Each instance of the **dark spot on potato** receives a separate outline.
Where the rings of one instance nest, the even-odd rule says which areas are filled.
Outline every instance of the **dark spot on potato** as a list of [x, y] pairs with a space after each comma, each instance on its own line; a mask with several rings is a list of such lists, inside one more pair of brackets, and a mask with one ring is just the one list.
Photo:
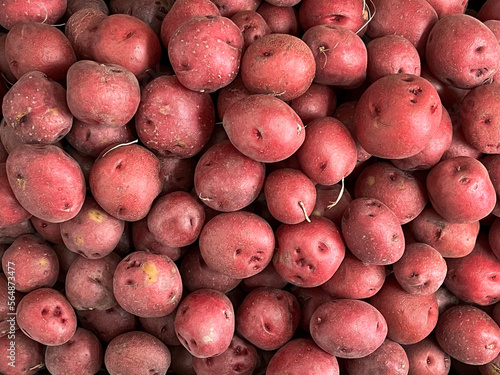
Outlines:
[[482, 46], [480, 46], [476, 48], [475, 51], [479, 53], [483, 51], [484, 47]]
[[237, 250], [236, 248], [235, 254], [238, 255], [243, 251], [239, 248]]
[[409, 89], [409, 92], [414, 95], [417, 96], [421, 93], [422, 93], [422, 89], [419, 87], [415, 88], [413, 88]]
[[489, 278], [491, 278], [491, 280], [495, 280], [497, 276], [495, 275], [493, 275]]
[[115, 169], [119, 169], [118, 170], [122, 168], [122, 162], [121, 161], [119, 162], [118, 163], [115, 167]]
[[470, 69], [470, 71], [471, 75], [475, 75], [478, 78], [484, 75], [488, 72], [488, 68], [484, 67], [485, 68]]
[[269, 57], [273, 55], [272, 51], [265, 51], [261, 54], [265, 57]]
[[127, 280], [125, 284], [130, 286], [133, 285], [134, 285], [134, 281], [132, 279], [128, 279], [130, 280]]
[[271, 333], [271, 325], [268, 323], [264, 323], [263, 327], [264, 329], [267, 333]]
[[85, 142], [86, 142], [90, 139], [91, 135], [91, 131], [89, 130], [88, 129], [86, 133]]
[[426, 360], [427, 365], [428, 364], [431, 364], [432, 360], [431, 362], [431, 358], [429, 355]]
[[238, 372], [242, 372], [244, 369], [245, 368], [244, 365], [240, 364], [235, 364], [233, 367], [233, 371]]
[[432, 104], [430, 110], [431, 110], [431, 114], [434, 114], [438, 108], [438, 104]]
[[374, 105], [372, 109], [375, 115], [378, 116], [379, 116], [381, 111], [379, 107]]
[[403, 73], [403, 69], [401, 68], [399, 68], [397, 72], [398, 73]]
[[124, 70], [113, 68], [109, 70], [113, 73], [122, 73], [123, 71]]
[[409, 82], [413, 82], [414, 80], [414, 78], [409, 76], [408, 77], [404, 77], [400, 78], [402, 79], [402, 81], [409, 83]]
[[62, 312], [60, 306], [56, 306], [54, 310], [53, 315], [54, 317], [58, 317], [62, 315]]
[[226, 310], [223, 310], [223, 313], [226, 320], [229, 320], [229, 316]]
[[465, 184], [469, 183], [470, 179], [464, 176], [460, 178], [459, 181], [461, 184]]
[[445, 80], [449, 85], [454, 86], [455, 86], [455, 84], [453, 80], [449, 78], [446, 78]]
[[301, 251], [299, 247], [295, 247], [295, 249], [294, 247], [295, 253], [300, 254]]
[[420, 275], [418, 273], [414, 272], [412, 272], [410, 276], [412, 278], [417, 277]]
[[301, 258], [295, 261], [296, 266], [297, 265], [301, 265], [299, 266], [304, 267], [306, 263], [306, 262], [305, 258]]
[[490, 125], [492, 121], [490, 118], [486, 118], [480, 121], [482, 122], [482, 123], [486, 125]]
[[127, 40], [133, 37], [135, 33], [134, 31], [129, 31], [125, 36], [124, 40]]
[[50, 310], [47, 308], [43, 308], [41, 312], [42, 317], [43, 316], [48, 314]]
[[254, 130], [254, 134], [257, 140], [261, 140], [263, 138], [262, 133], [259, 129], [255, 128]]
[[326, 162], [322, 162], [319, 167], [320, 171], [324, 171], [326, 169], [327, 165], [327, 164]]
[[337, 23], [341, 22], [344, 18], [344, 16], [338, 14], [334, 14], [330, 16], [329, 17], [328, 19], [330, 22]]

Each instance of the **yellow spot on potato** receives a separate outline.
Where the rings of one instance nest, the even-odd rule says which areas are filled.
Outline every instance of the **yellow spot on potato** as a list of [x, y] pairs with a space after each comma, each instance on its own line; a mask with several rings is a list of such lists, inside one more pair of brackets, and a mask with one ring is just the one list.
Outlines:
[[43, 267], [44, 266], [46, 266], [48, 262], [47, 261], [45, 258], [41, 258], [39, 261], [39, 265]]
[[57, 108], [51, 108], [47, 110], [51, 115], [57, 115], [59, 111], [58, 110]]
[[368, 176], [367, 179], [367, 183], [370, 187], [371, 186], [375, 183], [376, 180], [374, 176]]
[[182, 147], [186, 147], [186, 143], [182, 141], [178, 141], [176, 144], [176, 146]]
[[84, 237], [78, 236], [75, 240], [78, 245], [82, 245], [84, 241], [83, 238]]
[[26, 186], [26, 180], [21, 178], [17, 178], [16, 180], [17, 184], [20, 188], [24, 190]]
[[88, 217], [92, 220], [99, 223], [102, 223], [104, 219], [104, 213], [99, 210], [95, 209], [91, 209], [88, 213]]
[[321, 212], [318, 210], [314, 210], [311, 214], [310, 216], [317, 217], [321, 216]]
[[158, 277], [158, 271], [154, 263], [145, 263], [142, 268], [142, 270], [147, 276], [146, 280], [146, 284], [149, 284], [157, 282]]

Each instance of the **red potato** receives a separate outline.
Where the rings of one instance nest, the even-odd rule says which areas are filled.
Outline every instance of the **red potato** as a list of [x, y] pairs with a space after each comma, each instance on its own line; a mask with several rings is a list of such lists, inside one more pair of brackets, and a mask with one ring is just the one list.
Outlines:
[[482, 155], [481, 151], [474, 148], [466, 141], [461, 128], [460, 124], [454, 123], [453, 128], [452, 141], [449, 147], [442, 156], [441, 161], [444, 160], [459, 156], [468, 156], [476, 159], [480, 159]]
[[0, 227], [5, 227], [21, 223], [31, 218], [31, 214], [23, 208], [21, 204], [17, 200], [9, 184], [5, 163], [0, 163]]
[[63, 86], [49, 78], [45, 73], [38, 71], [32, 71], [21, 76], [4, 97], [2, 109], [7, 125], [13, 128], [15, 134], [20, 138], [23, 143], [35, 143], [52, 144], [61, 140], [72, 128], [73, 116], [66, 102], [66, 91]]
[[449, 373], [451, 365], [450, 356], [444, 352], [436, 341], [431, 335], [417, 343], [410, 345], [404, 346], [409, 362], [409, 375], [446, 375]]
[[84, 375], [93, 375], [99, 371], [103, 362], [103, 350], [102, 345], [94, 334], [87, 330], [78, 327], [74, 336], [64, 345], [47, 347], [45, 354], [45, 366], [50, 373], [55, 375], [57, 374], [76, 373]]
[[286, 101], [292, 100], [304, 94], [310, 86], [315, 76], [316, 68], [313, 54], [307, 44], [299, 38], [286, 34], [269, 34], [257, 40], [248, 47], [241, 60], [241, 74], [244, 85], [254, 94], [270, 94]]
[[54, 244], [63, 244], [62, 237], [60, 231], [60, 223], [50, 223], [40, 219], [32, 216], [30, 220], [34, 227], [38, 235], [44, 239]]
[[70, 250], [66, 248], [64, 244], [60, 243], [56, 244], [53, 244], [52, 247], [56, 253], [59, 261], [59, 270], [58, 281], [64, 282], [66, 277], [67, 272], [72, 263], [79, 257], [79, 255], [70, 251]]
[[68, 18], [75, 13], [82, 9], [91, 9], [98, 10], [102, 12], [106, 15], [110, 13], [107, 5], [104, 0], [67, 0], [67, 7], [65, 16]]
[[264, 191], [267, 207], [271, 215], [280, 222], [286, 224], [298, 224], [305, 220], [309, 221], [309, 217], [312, 213], [315, 205], [316, 197], [316, 190], [313, 182], [303, 173], [297, 169], [287, 168], [282, 168], [271, 172], [265, 180]]
[[372, 40], [366, 46], [368, 59], [367, 70], [367, 77], [370, 82], [374, 82], [380, 78], [389, 74], [406, 73], [420, 76], [421, 66], [420, 57], [414, 45], [401, 35], [386, 35]]
[[311, 215], [313, 217], [318, 216], [328, 218], [335, 224], [340, 227], [343, 214], [352, 200], [350, 193], [344, 188], [343, 190], [341, 184], [335, 184], [330, 186], [318, 185], [316, 187], [316, 203], [313, 211]]
[[0, 73], [2, 74], [5, 81], [14, 84], [16, 80], [16, 78], [13, 74], [10, 68], [9, 62], [6, 55], [5, 50], [5, 45], [6, 41], [7, 33], [0, 33]]
[[162, 192], [159, 194], [162, 195], [177, 191], [191, 191], [194, 185], [194, 178], [195, 168], [197, 161], [196, 157], [183, 159], [178, 157], [165, 157], [159, 156], [158, 158], [160, 162], [160, 171], [162, 182]]
[[30, 338], [47, 346], [54, 346], [61, 345], [69, 341], [75, 333], [77, 328], [77, 320], [75, 312], [70, 304], [63, 294], [51, 288], [39, 288], [25, 295], [17, 305], [17, 321], [21, 330]]
[[409, 360], [402, 346], [395, 342], [388, 339], [386, 339], [379, 348], [369, 355], [362, 358], [346, 360], [345, 363], [347, 369], [350, 375], [359, 375], [366, 374], [383, 375], [387, 374], [402, 375], [408, 374], [409, 370]]
[[92, 167], [89, 178], [89, 185], [93, 196], [98, 204], [109, 214], [120, 220], [131, 221], [136, 221], [146, 217], [155, 199], [163, 188], [160, 178], [160, 167], [158, 159], [154, 154], [143, 146], [125, 144], [113, 147], [99, 156]]
[[150, 1], [152, 0], [131, 1], [113, 0], [109, 2], [110, 12], [114, 14], [118, 13], [131, 15], [143, 21], [154, 30], [156, 34], [160, 34], [161, 27], [163, 19], [172, 7], [174, 3], [174, 0]]
[[333, 116], [337, 102], [337, 97], [333, 88], [327, 85], [320, 84], [313, 82], [309, 88], [305, 93], [291, 101], [290, 106], [299, 116], [305, 125], [306, 124], [317, 118], [329, 116]]
[[448, 15], [455, 14], [461, 14], [465, 13], [468, 4], [468, 0], [427, 0], [431, 6], [435, 9], [438, 15], [439, 19], [443, 18]]
[[252, 375], [258, 360], [258, 353], [254, 346], [249, 343], [245, 340], [240, 338], [235, 334], [228, 349], [218, 356], [206, 358], [201, 358], [193, 357], [193, 368], [197, 375], [210, 375], [216, 373], [222, 375]]
[[231, 17], [238, 12], [247, 10], [251, 10], [255, 11], [263, 0], [213, 0], [213, 1], [219, 10], [222, 16], [227, 17]]
[[269, 265], [256, 275], [241, 280], [241, 287], [243, 290], [248, 292], [259, 287], [267, 287], [279, 289], [282, 289], [289, 283], [281, 277], [276, 271], [274, 266], [272, 262]]
[[295, 285], [303, 287], [315, 287], [323, 284], [334, 275], [343, 259], [345, 252], [345, 246], [340, 231], [337, 226], [328, 219], [314, 216], [310, 221], [292, 225], [283, 224], [275, 231], [277, 246], [273, 259], [273, 263], [277, 273], [287, 281]]
[[87, 259], [83, 257], [76, 258], [69, 268], [66, 275], [65, 282], [65, 293], [66, 297], [73, 307], [78, 310], [93, 310], [91, 309], [106, 310], [115, 306], [117, 302], [113, 293], [113, 275], [121, 259], [116, 253], [112, 253], [100, 259]]
[[161, 197], [154, 202], [147, 216], [148, 228], [157, 241], [170, 247], [182, 247], [190, 245], [197, 240], [204, 224], [205, 220], [205, 212], [202, 203], [190, 194], [186, 192], [179, 191], [167, 194]]
[[359, 36], [352, 31], [343, 26], [331, 25], [318, 25], [310, 28], [303, 34], [302, 39], [309, 47], [313, 54], [316, 65], [316, 74], [314, 78], [315, 82], [342, 88], [357, 88], [366, 80], [367, 60], [367, 51], [363, 42]]
[[491, 248], [496, 257], [500, 259], [500, 218], [495, 218], [495, 219], [490, 227], [490, 229], [488, 233], [488, 241]]
[[275, 6], [282, 7], [289, 7], [297, 5], [299, 2], [300, 4], [300, 0], [264, 0], [268, 3]]
[[16, 290], [24, 293], [28, 293], [36, 289], [46, 287], [48, 288], [53, 287], [57, 280], [59, 272], [59, 263], [57, 255], [50, 245], [36, 236], [28, 234], [18, 237], [5, 251], [2, 257], [2, 268], [5, 275], [9, 275], [9, 270], [15, 269], [15, 284]]
[[344, 213], [342, 220], [341, 227], [342, 232], [346, 245], [356, 257], [366, 264], [381, 265], [385, 265], [392, 264], [399, 260], [403, 254], [405, 246], [404, 235], [398, 219], [394, 212], [388, 208], [385, 204], [374, 198], [357, 198], [352, 201]]
[[113, 278], [113, 293], [119, 305], [127, 311], [139, 317], [157, 317], [166, 315], [172, 312], [178, 305], [182, 296], [182, 281], [176, 264], [169, 258], [165, 256], [148, 253], [141, 251], [136, 251], [122, 259], [116, 268]]
[[173, 372], [178, 374], [193, 375], [197, 375], [193, 368], [192, 361], [194, 357], [181, 345], [177, 346], [169, 347], [171, 353], [172, 361], [169, 370]]
[[171, 313], [165, 316], [153, 318], [139, 318], [140, 323], [142, 328], [147, 332], [153, 335], [162, 341], [165, 345], [172, 346], [182, 346], [176, 335], [174, 327], [175, 316], [177, 311], [177, 309]]
[[263, 36], [271, 33], [271, 30], [262, 16], [254, 10], [246, 10], [235, 13], [230, 19], [239, 27], [244, 39], [243, 51], [245, 51], [251, 43], [252, 43]]
[[432, 294], [426, 296], [409, 294], [401, 287], [393, 275], [389, 275], [380, 291], [367, 301], [381, 312], [387, 322], [388, 328], [388, 338], [402, 345], [407, 345], [416, 343], [428, 336], [434, 329], [438, 320], [438, 308], [436, 295]]
[[438, 304], [439, 314], [441, 314], [449, 308], [453, 306], [455, 306], [459, 304], [459, 299], [453, 294], [443, 285], [435, 292], [436, 298], [437, 296]]
[[[385, 76], [369, 86], [360, 98], [355, 113], [355, 135], [363, 148], [372, 155], [384, 158], [398, 159], [412, 156], [423, 150], [439, 126], [442, 115], [442, 107], [438, 93], [430, 83], [421, 77], [409, 74], [402, 73]], [[392, 142], [387, 142], [388, 138]]]
[[76, 62], [76, 56], [71, 44], [65, 35], [59, 30], [53, 26], [43, 23], [26, 22], [18, 24], [12, 27], [7, 36], [5, 43], [5, 53], [11, 70], [15, 77], [18, 79], [28, 72], [35, 71], [40, 71], [46, 74], [50, 78], [59, 82], [63, 81], [70, 66]]
[[452, 293], [463, 301], [469, 303], [473, 303], [482, 306], [492, 305], [500, 300], [500, 286], [497, 275], [500, 271], [500, 259], [495, 256], [491, 249], [486, 236], [479, 236], [473, 251], [466, 256], [460, 258], [447, 260], [448, 268], [448, 272], [445, 281], [445, 285]]
[[201, 255], [209, 267], [228, 276], [239, 279], [249, 277], [258, 273], [270, 263], [273, 255], [275, 244], [274, 234], [269, 224], [261, 217], [253, 213], [242, 211], [218, 214], [208, 221], [203, 228], [199, 238], [199, 244]]
[[235, 316], [232, 304], [228, 297], [222, 293], [214, 290], [206, 289], [201, 289], [187, 295], [180, 304], [176, 315], [174, 325], [176, 334], [182, 344], [194, 357], [201, 358], [206, 358], [216, 356], [221, 354], [229, 348], [235, 329]]
[[7, 154], [10, 154], [15, 148], [23, 143], [20, 138], [20, 137], [16, 135], [12, 127], [8, 126], [4, 117], [0, 122], [0, 139], [5, 150]]
[[335, 273], [328, 281], [321, 285], [321, 289], [332, 297], [337, 298], [364, 299], [369, 298], [376, 294], [382, 287], [384, 283], [386, 275], [386, 271], [384, 265], [376, 265], [364, 264], [349, 251], [346, 251], [344, 259]]
[[290, 375], [309, 372], [320, 375], [326, 374], [335, 375], [339, 375], [339, 366], [336, 358], [320, 349], [311, 339], [298, 338], [290, 341], [279, 349], [272, 357], [268, 365], [266, 374], [271, 375]]
[[107, 16], [102, 10], [91, 8], [83, 8], [72, 14], [67, 20], [64, 31], [66, 36], [70, 42], [76, 55], [79, 60], [92, 60], [92, 43], [93, 37], [98, 26]]
[[256, 199], [264, 186], [265, 174], [265, 165], [244, 155], [235, 148], [229, 140], [225, 140], [210, 147], [201, 157], [196, 166], [194, 176], [194, 184], [196, 193], [203, 203], [212, 209], [224, 212], [236, 211], [245, 208]]
[[15, 240], [18, 237], [25, 234], [35, 234], [36, 232], [29, 219], [18, 224], [6, 227], [0, 227], [0, 244], [12, 244]]
[[30, 145], [26, 144], [18, 147], [10, 153], [6, 163], [7, 173], [10, 185], [19, 203], [34, 216], [52, 223], [58, 223], [71, 219], [77, 215], [84, 203], [86, 189], [83, 173], [77, 162], [61, 149], [53, 145]]
[[427, 176], [426, 184], [430, 201], [435, 210], [448, 221], [459, 223], [470, 223], [485, 218], [494, 209], [496, 202], [496, 193], [487, 171], [483, 164], [474, 158], [464, 156], [443, 160], [431, 169]]
[[298, 326], [300, 317], [300, 306], [295, 296], [287, 291], [264, 287], [255, 289], [246, 296], [236, 313], [236, 330], [240, 335], [258, 348], [266, 351], [275, 350], [281, 347], [289, 341], [293, 336]]
[[472, 365], [482, 365], [494, 360], [500, 351], [500, 328], [489, 315], [476, 307], [467, 305], [453, 307], [445, 311], [440, 318], [436, 327], [436, 338], [439, 344], [448, 355], [464, 363]]
[[115, 64], [120, 65], [131, 72], [139, 79], [147, 77], [148, 72], [155, 69], [159, 66], [161, 55], [161, 44], [159, 38], [151, 28], [141, 20], [131, 15], [117, 14], [113, 14], [102, 20], [99, 24], [92, 39], [91, 55], [96, 62], [107, 64]]
[[[244, 41], [242, 33], [236, 24], [228, 18], [220, 16], [201, 16], [192, 18], [184, 23], [175, 31], [168, 44], [168, 53], [171, 65], [180, 83], [190, 90], [201, 92], [213, 92], [227, 85], [234, 80], [239, 71], [242, 52]], [[197, 41], [199, 36], [205, 34], [201, 41]], [[219, 56], [224, 56], [223, 60]]]
[[325, 292], [319, 287], [305, 288], [294, 286], [290, 290], [296, 297], [300, 305], [301, 315], [299, 323], [299, 328], [305, 332], [309, 332], [311, 318], [316, 309], [324, 303], [332, 301], [334, 298], [329, 295]]
[[[244, 86], [240, 73], [230, 84], [220, 89], [218, 94], [216, 106], [217, 106], [217, 114], [220, 119], [223, 119], [226, 111], [228, 108], [241, 99], [245, 98], [253, 94]], [[225, 139], [227, 139], [227, 135], [223, 132]], [[216, 130], [222, 128], [223, 127], [217, 128], [216, 126]]]
[[[310, 325], [311, 336], [317, 345], [328, 353], [341, 358], [361, 358], [373, 353], [376, 349], [382, 345], [387, 335], [388, 329], [387, 324], [383, 316], [376, 308], [364, 301], [351, 299], [338, 299], [323, 304], [315, 310], [311, 318]], [[338, 324], [339, 319], [343, 324]]]
[[[429, 34], [426, 51], [426, 61], [432, 73], [441, 81], [460, 88], [473, 88], [490, 81], [499, 68], [500, 54], [500, 45], [492, 31], [480, 21], [468, 15], [462, 14], [453, 14], [438, 21]], [[455, 61], [452, 65], [450, 61]], [[456, 54], [459, 49], [460, 53]]]
[[105, 350], [104, 359], [105, 366], [110, 375], [118, 375], [126, 373], [132, 375], [166, 374], [171, 362], [171, 355], [168, 347], [158, 339], [149, 333], [138, 331], [131, 331], [118, 336], [111, 341]]
[[149, 230], [147, 223], [147, 217], [132, 223], [132, 238], [134, 249], [137, 251], [144, 251], [160, 255], [166, 255], [174, 261], [178, 260], [186, 251], [186, 248], [171, 247], [160, 243]]
[[6, 29], [9, 30], [17, 24], [29, 22], [45, 23], [49, 25], [55, 24], [64, 14], [66, 10], [67, 4], [67, 0], [39, 0], [31, 2], [19, 2], [15, 0], [6, 0], [2, 2], [2, 12], [0, 16], [0, 25]]
[[5, 358], [0, 363], [0, 372], [5, 374], [14, 375], [36, 375], [44, 366], [44, 346], [41, 344], [31, 339], [18, 330], [15, 335], [15, 341], [12, 340], [13, 338], [6, 335], [0, 338], [0, 348]]
[[387, 35], [394, 34], [403, 36], [413, 44], [421, 56], [425, 53], [426, 46], [429, 33], [438, 20], [438, 15], [432, 6], [425, 0], [419, 0], [415, 1], [411, 0], [374, 0], [373, 4], [376, 11], [372, 19], [368, 25], [366, 33], [372, 40]]
[[262, 2], [257, 11], [263, 17], [270, 28], [272, 33], [283, 34], [289, 34], [298, 37], [300, 32], [299, 19], [298, 10], [294, 7], [280, 7], [272, 5], [266, 1]]
[[162, 76], [153, 80], [144, 88], [141, 98], [141, 102], [135, 118], [135, 123], [138, 135], [146, 147], [164, 156], [175, 156], [183, 158], [188, 158], [198, 154], [208, 141], [214, 129], [215, 115], [214, 105], [208, 93], [200, 93], [194, 92], [184, 87], [176, 76]]
[[500, 19], [500, 8], [497, 2], [493, 0], [486, 0], [483, 4], [479, 10], [477, 14], [477, 18], [483, 22], [487, 21], [488, 20], [496, 20]]
[[80, 60], [71, 66], [68, 71], [66, 80], [67, 84], [67, 102], [72, 114], [78, 119], [84, 122], [96, 125], [114, 127], [122, 127], [132, 119], [138, 108], [141, 97], [139, 83], [133, 73], [119, 65], [113, 64], [101, 64], [88, 60]]

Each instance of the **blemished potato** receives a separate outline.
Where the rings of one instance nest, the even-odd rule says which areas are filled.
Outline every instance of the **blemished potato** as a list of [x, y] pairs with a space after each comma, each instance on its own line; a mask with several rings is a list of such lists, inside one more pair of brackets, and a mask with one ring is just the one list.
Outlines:
[[229, 348], [235, 329], [235, 316], [233, 307], [231, 302], [227, 296], [221, 292], [209, 289], [201, 289], [187, 295], [180, 304], [175, 317], [174, 325], [176, 334], [183, 346], [194, 356], [198, 358], [206, 358], [216, 356], [221, 354]]
[[176, 335], [174, 327], [175, 316], [177, 311], [177, 309], [171, 313], [161, 317], [151, 318], [139, 318], [140, 323], [142, 328], [147, 332], [153, 335], [162, 341], [165, 345], [172, 346], [180, 346], [181, 344]]
[[125, 221], [136, 221], [146, 217], [155, 199], [161, 191], [162, 187], [160, 176], [160, 167], [158, 158], [145, 147], [134, 144], [126, 144], [108, 149], [97, 158], [90, 171], [89, 182], [90, 189], [95, 200], [108, 214]]
[[273, 96], [261, 94], [254, 94], [238, 101], [226, 110], [222, 120], [224, 128], [231, 142], [243, 154], [257, 161], [271, 163], [285, 160], [297, 151], [304, 141], [305, 137], [305, 130], [303, 122], [294, 110], [288, 104]]
[[75, 13], [82, 9], [89, 9], [98, 10], [105, 14], [105, 15], [109, 15], [109, 10], [107, 4], [104, 0], [67, 0], [67, 7], [65, 17], [69, 18]]
[[222, 16], [227, 17], [231, 17], [238, 12], [245, 10], [251, 10], [255, 11], [263, 0], [213, 0], [220, 12]]
[[380, 347], [386, 338], [388, 330], [388, 326], [384, 317], [379, 310], [365, 301], [350, 299], [337, 299], [320, 305], [313, 314], [310, 321], [310, 330], [312, 338], [319, 347], [329, 353], [337, 357], [344, 358], [362, 358], [372, 353], [379, 347]]
[[[244, 41], [242, 33], [236, 24], [228, 18], [220, 16], [199, 16], [188, 20], [179, 27], [172, 36], [168, 44], [168, 53], [171, 65], [180, 83], [190, 90], [201, 92], [213, 92], [227, 85], [234, 80], [239, 71]], [[220, 55], [226, 56], [221, 60]]]
[[436, 325], [438, 320], [438, 308], [436, 295], [432, 294], [424, 296], [409, 294], [401, 287], [393, 275], [389, 275], [380, 291], [367, 301], [381, 312], [387, 322], [388, 330], [387, 337], [392, 340], [402, 345], [414, 344], [425, 338], [432, 332]]
[[446, 375], [449, 373], [451, 365], [450, 356], [443, 351], [432, 335], [412, 345], [405, 345], [404, 348], [408, 358], [409, 364], [409, 375], [432, 375], [430, 374], [439, 375]]
[[17, 321], [21, 330], [32, 339], [46, 346], [56, 346], [61, 345], [69, 341], [75, 333], [77, 328], [77, 319], [74, 309], [62, 293], [52, 288], [39, 288], [25, 295], [19, 302], [17, 306]]
[[135, 119], [135, 125], [140, 139], [147, 147], [163, 156], [175, 156], [183, 158], [191, 157], [199, 153], [208, 141], [213, 132], [215, 120], [215, 110], [210, 94], [195, 92], [184, 87], [180, 82], [177, 76], [161, 76], [150, 82], [143, 90], [139, 107]]
[[59, 223], [70, 219], [76, 216], [83, 205], [86, 191], [85, 181], [83, 173], [77, 162], [65, 152], [55, 145], [35, 145], [25, 144], [15, 148], [9, 155], [6, 162], [6, 167], [9, 183], [19, 203], [34, 216], [52, 223]]
[[139, 317], [157, 317], [166, 315], [170, 313], [176, 308], [180, 301], [182, 294], [182, 281], [177, 266], [171, 259], [166, 256], [153, 254], [142, 251], [136, 251], [122, 259], [116, 268], [113, 278], [113, 293], [119, 305], [127, 311]]
[[259, 287], [269, 287], [274, 288], [281, 289], [289, 283], [281, 277], [276, 271], [272, 262], [271, 262], [266, 268], [257, 274], [248, 278], [241, 280], [241, 288], [245, 291], [250, 291]]
[[291, 101], [290, 105], [292, 108], [299, 116], [302, 120], [304, 124], [306, 124], [317, 118], [333, 116], [337, 103], [337, 97], [333, 88], [327, 85], [320, 84], [313, 82], [309, 88], [305, 93]]
[[[15, 355], [10, 358], [10, 354], [12, 339], [7, 335], [0, 337], [0, 349], [4, 355], [4, 360], [0, 362], [0, 372], [5, 374], [22, 375], [36, 375], [44, 366], [44, 346], [38, 342], [31, 339], [22, 332], [18, 330], [15, 334], [15, 339], [14, 343]], [[15, 360], [16, 367], [9, 366], [12, 360]], [[20, 369], [28, 369], [25, 371], [16, 371]]]
[[142, 20], [154, 30], [156, 34], [160, 35], [161, 26], [164, 18], [174, 4], [174, 0], [163, 0], [161, 1], [149, 0], [131, 1], [115, 0], [109, 1], [110, 12], [114, 14], [118, 13], [129, 14]]
[[68, 70], [71, 65], [76, 62], [76, 56], [71, 44], [67, 38], [60, 30], [53, 26], [43, 23], [28, 22], [17, 24], [11, 28], [7, 36], [5, 43], [5, 53], [11, 70], [15, 77], [18, 79], [25, 74], [34, 70], [43, 72], [51, 79], [62, 82], [65, 78]]
[[473, 88], [490, 81], [500, 67], [500, 45], [492, 31], [480, 21], [473, 17], [465, 14], [453, 14], [438, 21], [429, 34], [425, 56], [428, 65], [432, 73], [441, 81], [459, 88]]
[[86, 60], [80, 60], [69, 68], [66, 79], [67, 89], [67, 104], [72, 114], [79, 120], [96, 125], [114, 127], [122, 127], [132, 119], [138, 108], [141, 97], [139, 83], [133, 73], [118, 64], [100, 64], [94, 61]]
[[177, 191], [191, 191], [194, 185], [194, 181], [195, 167], [198, 160], [194, 157], [190, 158], [168, 157], [159, 156], [160, 166], [160, 173], [162, 181], [162, 192], [159, 194], [162, 195]]
[[316, 71], [316, 64], [312, 51], [303, 40], [288, 34], [268, 34], [253, 42], [246, 50], [241, 60], [241, 75], [245, 86], [254, 94], [269, 94], [277, 96], [284, 101], [288, 101], [297, 98], [307, 91], [313, 81]]
[[25, 210], [17, 200], [10, 186], [7, 175], [5, 163], [0, 163], [0, 227], [5, 227], [21, 223], [31, 218], [32, 216], [29, 212]]
[[258, 354], [256, 348], [245, 340], [234, 334], [228, 349], [218, 356], [206, 358], [201, 358], [193, 357], [193, 367], [197, 375], [210, 375], [215, 373], [223, 375], [235, 373], [243, 375], [251, 375], [256, 367], [258, 360]]
[[92, 8], [83, 8], [71, 15], [67, 21], [65, 27], [65, 34], [71, 44], [76, 55], [79, 60], [89, 59], [90, 60], [93, 58], [92, 53], [92, 39], [97, 27], [107, 16], [107, 15], [100, 10]]
[[147, 223], [147, 217], [132, 223], [132, 240], [135, 251], [145, 251], [160, 255], [166, 255], [174, 261], [178, 260], [182, 255], [186, 252], [187, 248], [170, 247], [157, 241], [153, 234], [149, 230]]
[[57, 280], [59, 272], [59, 262], [56, 253], [48, 243], [34, 235], [26, 234], [17, 238], [5, 251], [2, 257], [2, 267], [4, 274], [8, 275], [9, 268], [15, 267], [15, 287], [19, 292], [27, 293], [42, 287], [53, 287]]
[[244, 211], [235, 211], [237, 212], [222, 213], [207, 221], [201, 232], [199, 239], [199, 244], [201, 255], [209, 267], [228, 276], [241, 279], [257, 274], [271, 262], [275, 246], [274, 232], [268, 222], [258, 215]]
[[116, 337], [110, 342], [105, 351], [104, 358], [104, 363], [107, 370], [111, 375], [118, 375], [126, 373], [132, 375], [147, 375], [152, 374], [165, 375], [171, 363], [171, 355], [169, 350], [165, 344], [151, 334], [140, 331], [132, 331], [120, 335]]
[[493, 360], [500, 353], [500, 328], [490, 316], [478, 308], [470, 305], [454, 306], [447, 310], [441, 315], [436, 328], [436, 339], [443, 350], [452, 357], [464, 363], [472, 365], [480, 365], [485, 364]]
[[270, 28], [272, 33], [284, 34], [288, 34], [299, 37], [300, 32], [299, 19], [298, 10], [294, 7], [287, 7], [275, 6], [264, 0], [256, 11], [263, 17]]
[[275, 350], [281, 347], [292, 338], [298, 326], [300, 317], [300, 306], [295, 296], [288, 291], [264, 287], [255, 289], [248, 294], [239, 307], [236, 312], [236, 330], [240, 335], [258, 348], [265, 350]]
[[47, 347], [45, 354], [45, 365], [48, 371], [52, 374], [78, 373], [84, 375], [93, 375], [99, 371], [103, 362], [103, 349], [102, 345], [96, 336], [89, 331], [78, 327], [73, 337], [64, 345]]
[[[130, 15], [120, 14], [113, 14], [103, 19], [99, 24], [92, 39], [91, 51], [91, 55], [96, 62], [107, 64], [115, 64], [120, 65], [131, 72], [139, 79], [147, 77], [149, 71], [154, 71], [159, 65], [161, 54], [161, 44], [159, 38], [155, 33], [146, 23], [139, 19]], [[114, 31], [119, 29], [119, 33]]]
[[73, 117], [66, 102], [66, 91], [62, 85], [48, 78], [45, 73], [38, 71], [32, 71], [22, 75], [19, 79], [6, 94], [3, 101], [2, 110], [7, 126], [10, 126], [23, 143], [35, 143], [52, 144], [61, 140], [72, 128]]
[[65, 13], [67, 5], [67, 0], [39, 0], [31, 2], [19, 2], [15, 0], [8, 0], [2, 2], [2, 12], [0, 16], [0, 25], [9, 31], [15, 24], [31, 22], [45, 23], [49, 25], [55, 24]]
[[418, 153], [426, 146], [439, 126], [442, 115], [442, 105], [438, 94], [434, 87], [425, 79], [411, 74], [401, 73], [383, 77], [372, 84], [362, 94], [355, 111], [355, 134], [362, 147], [371, 154], [383, 158], [397, 159], [409, 157]]
[[268, 365], [266, 374], [271, 375], [291, 375], [310, 372], [316, 374], [322, 374], [339, 375], [339, 367], [337, 359], [332, 355], [323, 351], [310, 339], [302, 338], [298, 338], [290, 341], [279, 349], [272, 357]]
[[264, 19], [260, 14], [253, 10], [246, 10], [235, 13], [230, 19], [239, 27], [244, 39], [243, 52], [252, 43], [263, 36], [271, 33], [271, 30]]

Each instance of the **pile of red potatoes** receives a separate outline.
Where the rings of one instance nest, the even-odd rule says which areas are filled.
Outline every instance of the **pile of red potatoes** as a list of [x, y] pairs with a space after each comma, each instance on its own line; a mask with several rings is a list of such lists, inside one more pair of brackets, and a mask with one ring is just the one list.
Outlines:
[[500, 354], [500, 0], [432, 0], [23, 0], [1, 0], [0, 5], [0, 93], [2, 115], [0, 137], [0, 374], [223, 375], [361, 375], [499, 374]]

